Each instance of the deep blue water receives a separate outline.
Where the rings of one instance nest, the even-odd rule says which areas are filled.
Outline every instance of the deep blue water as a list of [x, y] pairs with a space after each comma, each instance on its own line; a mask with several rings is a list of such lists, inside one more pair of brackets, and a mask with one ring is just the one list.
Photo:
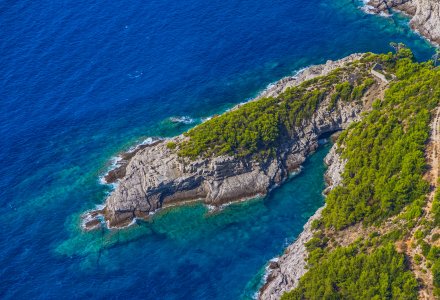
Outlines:
[[306, 220], [322, 203], [324, 148], [312, 157], [302, 173], [266, 198], [234, 205], [215, 215], [208, 215], [202, 204], [164, 211], [148, 223], [141, 223], [127, 230], [83, 233], [78, 229], [80, 213], [103, 202], [110, 188], [99, 184], [99, 178], [109, 167], [111, 156], [150, 136], [173, 136], [194, 125], [176, 125], [166, 120], [172, 116], [189, 116], [196, 121], [250, 98], [270, 83], [303, 67], [363, 51], [385, 52], [390, 41], [404, 42], [414, 50], [418, 59], [427, 59], [432, 51], [428, 44], [409, 30], [406, 19], [397, 16], [387, 19], [365, 14], [358, 9], [359, 1], [339, 0], [168, 1], [47, 1], [17, 1], [0, 1], [0, 139], [0, 299], [95, 298], [198, 299], [233, 299], [251, 297], [267, 260], [280, 253], [286, 244], [297, 236]]

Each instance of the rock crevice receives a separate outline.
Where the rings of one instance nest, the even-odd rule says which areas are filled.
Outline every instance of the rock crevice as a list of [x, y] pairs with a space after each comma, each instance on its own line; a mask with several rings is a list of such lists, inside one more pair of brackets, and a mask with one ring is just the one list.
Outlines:
[[[271, 260], [266, 268], [266, 274], [264, 280], [264, 284], [258, 292], [258, 299], [267, 300], [276, 300], [281, 298], [282, 294], [295, 288], [298, 284], [300, 279], [307, 271], [307, 250], [305, 244], [313, 237], [312, 222], [320, 218], [324, 207], [320, 207], [309, 219], [305, 225], [302, 232], [293, 244], [288, 246], [281, 256]], [[328, 167], [325, 176], [327, 187], [326, 191], [328, 192], [342, 182], [342, 173], [345, 167], [346, 161], [342, 159], [338, 153], [336, 143], [327, 155], [324, 160]]]

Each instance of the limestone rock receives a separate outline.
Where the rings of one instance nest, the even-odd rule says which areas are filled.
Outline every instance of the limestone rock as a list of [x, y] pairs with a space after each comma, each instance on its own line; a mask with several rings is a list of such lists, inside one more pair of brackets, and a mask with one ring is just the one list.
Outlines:
[[436, 44], [440, 44], [440, 1], [436, 0], [369, 0], [367, 3], [369, 10], [375, 13], [379, 13], [384, 12], [389, 13], [391, 9], [396, 9], [405, 13], [412, 17], [410, 24], [412, 28]]

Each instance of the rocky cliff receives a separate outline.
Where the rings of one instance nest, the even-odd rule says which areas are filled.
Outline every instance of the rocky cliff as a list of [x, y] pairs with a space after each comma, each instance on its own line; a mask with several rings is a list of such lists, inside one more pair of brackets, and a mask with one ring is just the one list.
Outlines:
[[396, 9], [405, 13], [412, 17], [410, 24], [412, 28], [436, 44], [440, 44], [440, 1], [436, 0], [369, 0], [367, 3], [367, 8], [374, 13], [384, 12], [389, 13], [391, 9]]
[[[258, 299], [267, 300], [276, 300], [281, 298], [282, 294], [297, 287], [300, 278], [304, 275], [307, 270], [306, 266], [307, 250], [305, 244], [313, 237], [312, 222], [320, 218], [323, 206], [311, 217], [305, 225], [302, 232], [294, 243], [288, 246], [281, 256], [270, 261], [266, 269], [265, 282], [258, 294]], [[325, 175], [327, 186], [326, 192], [328, 192], [342, 182], [342, 172], [346, 162], [342, 160], [336, 150], [337, 146], [335, 143], [324, 160], [328, 167]]]
[[[194, 160], [179, 157], [177, 153], [168, 147], [169, 140], [157, 142], [151, 145], [144, 145], [134, 152], [125, 155], [126, 161], [112, 176], [106, 176], [107, 180], [117, 181], [117, 186], [106, 201], [104, 209], [85, 213], [83, 226], [88, 230], [99, 226], [101, 220], [104, 219], [109, 227], [119, 227], [127, 225], [136, 218], [145, 218], [159, 209], [189, 201], [200, 200], [206, 204], [218, 207], [228, 202], [240, 200], [265, 194], [288, 178], [290, 173], [300, 167], [310, 152], [315, 150], [318, 145], [318, 138], [323, 134], [343, 129], [356, 120], [376, 96], [374, 94], [383, 83], [376, 79], [376, 83], [371, 87], [360, 101], [338, 103], [336, 108], [331, 108], [331, 96], [323, 100], [311, 118], [306, 119], [296, 128], [294, 137], [285, 140], [279, 147], [276, 156], [262, 161], [255, 160], [250, 157], [240, 158], [228, 156], [200, 157]], [[333, 70], [359, 59], [362, 55], [356, 54], [338, 61], [330, 61], [323, 65], [311, 67], [294, 77], [284, 78], [264, 92], [260, 97], [276, 96], [289, 87], [297, 85], [307, 80], [327, 74]], [[179, 136], [171, 140], [177, 144], [187, 137]], [[348, 77], [356, 76], [350, 73]]]

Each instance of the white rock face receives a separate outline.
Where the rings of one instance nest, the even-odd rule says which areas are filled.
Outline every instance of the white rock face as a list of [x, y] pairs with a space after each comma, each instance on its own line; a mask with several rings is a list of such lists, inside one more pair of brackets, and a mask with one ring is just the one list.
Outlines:
[[327, 172], [326, 170], [325, 176], [327, 187], [324, 193], [326, 194], [336, 187], [342, 183], [342, 173], [344, 169], [347, 162], [345, 159], [342, 159], [337, 151], [337, 146], [335, 143], [325, 158], [324, 161], [328, 167]]
[[434, 42], [440, 45], [440, 1], [436, 0], [419, 0], [417, 1], [413, 0], [416, 4], [417, 9], [415, 14], [411, 21], [411, 26], [423, 35]]
[[369, 0], [367, 4], [372, 12], [378, 13], [383, 12], [389, 12], [390, 9], [397, 9], [411, 16], [412, 18], [410, 24], [412, 28], [436, 44], [440, 44], [440, 0]]

